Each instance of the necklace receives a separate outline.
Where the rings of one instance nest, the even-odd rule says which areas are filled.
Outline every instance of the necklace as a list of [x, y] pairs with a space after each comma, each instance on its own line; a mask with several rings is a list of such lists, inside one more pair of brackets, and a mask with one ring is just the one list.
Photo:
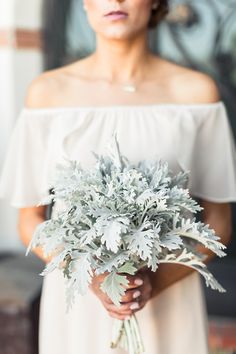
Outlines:
[[128, 93], [133, 93], [137, 91], [137, 86], [133, 84], [126, 84], [122, 85], [122, 90]]

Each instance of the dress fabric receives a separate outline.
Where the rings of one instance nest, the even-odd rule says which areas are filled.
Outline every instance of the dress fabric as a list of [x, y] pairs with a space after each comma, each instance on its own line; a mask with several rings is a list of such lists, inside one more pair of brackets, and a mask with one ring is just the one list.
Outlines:
[[[37, 109], [23, 108], [19, 114], [9, 146], [0, 181], [0, 197], [9, 199], [11, 204], [17, 208], [38, 205], [49, 192], [55, 171], [56, 164], [67, 158], [79, 160], [84, 168], [91, 168], [96, 160], [92, 152], [105, 153], [107, 144], [113, 133], [116, 132], [122, 154], [134, 162], [149, 158], [160, 158], [168, 162], [171, 169], [174, 173], [184, 170], [190, 171], [189, 189], [191, 196], [215, 202], [236, 202], [236, 151], [232, 132], [224, 104], [222, 101], [210, 104], [182, 105], [173, 104], [138, 106], [67, 107]], [[109, 316], [96, 296], [89, 290], [85, 296], [78, 296], [72, 310], [66, 314], [64, 278], [58, 269], [44, 277], [40, 308], [39, 349], [41, 354], [123, 354], [123, 350], [109, 348], [113, 318]], [[177, 282], [165, 290], [157, 297], [150, 300], [144, 308], [137, 314], [147, 354], [208, 354], [207, 333], [207, 321], [204, 298], [199, 275], [195, 272], [185, 278]]]

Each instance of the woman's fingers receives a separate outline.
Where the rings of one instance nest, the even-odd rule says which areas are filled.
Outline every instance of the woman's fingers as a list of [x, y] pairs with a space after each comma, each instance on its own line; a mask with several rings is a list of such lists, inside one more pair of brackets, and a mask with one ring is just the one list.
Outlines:
[[115, 313], [123, 314], [129, 312], [131, 314], [133, 310], [139, 308], [139, 304], [136, 300], [136, 302], [131, 302], [123, 304], [122, 303], [119, 307], [114, 304], [110, 304], [106, 303], [104, 305], [108, 311], [117, 312]]
[[126, 320], [124, 319], [130, 318], [130, 315], [120, 315], [116, 313], [112, 312], [108, 312], [109, 315], [113, 318], [121, 320]]
[[115, 305], [109, 297], [101, 290], [100, 286], [104, 279], [107, 274], [103, 274], [98, 276], [94, 276], [92, 282], [91, 287], [93, 291], [99, 298], [110, 316], [118, 319], [123, 320], [144, 307], [147, 302], [150, 298], [152, 286], [151, 287], [150, 277], [146, 271], [141, 272], [133, 276], [125, 274], [130, 284], [126, 288], [125, 293], [121, 300], [121, 303], [119, 307]]
[[139, 299], [142, 293], [142, 289], [139, 287], [140, 288], [136, 288], [131, 290], [126, 290], [126, 292], [124, 296], [122, 297], [121, 302], [122, 303], [133, 302], [131, 301], [137, 300]]
[[140, 308], [138, 303], [129, 303], [129, 306], [128, 304], [124, 306], [124, 305], [119, 306], [121, 307], [116, 307], [115, 305], [106, 307], [106, 308], [108, 312], [111, 316], [122, 320], [126, 318], [131, 316], [134, 312], [134, 309]]
[[152, 288], [149, 277], [145, 276], [144, 275], [143, 281], [143, 285], [135, 288], [128, 288], [125, 293], [121, 300], [122, 303], [130, 302], [136, 300], [140, 301], [140, 299], [149, 299], [150, 297], [151, 292]]
[[134, 302], [118, 307], [114, 306], [116, 305], [106, 307], [106, 309], [111, 317], [113, 317], [122, 320], [127, 319], [125, 318], [129, 317], [136, 312], [140, 310], [144, 307], [147, 302], [147, 300], [143, 300], [139, 302]]
[[128, 287], [127, 285], [126, 289], [131, 289], [136, 288], [142, 286], [144, 282], [141, 276], [139, 276], [139, 274], [134, 276], [126, 275], [126, 277], [129, 282]]

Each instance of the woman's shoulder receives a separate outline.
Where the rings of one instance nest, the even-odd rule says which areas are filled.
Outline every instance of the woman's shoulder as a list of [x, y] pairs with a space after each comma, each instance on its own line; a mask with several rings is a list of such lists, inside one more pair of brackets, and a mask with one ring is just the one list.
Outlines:
[[33, 109], [42, 108], [46, 106], [46, 105], [50, 105], [51, 96], [51, 92], [53, 92], [58, 89], [57, 88], [57, 80], [55, 79], [55, 75], [50, 71], [41, 74], [32, 80], [27, 89], [24, 102], [24, 106], [27, 108]]
[[169, 85], [170, 92], [172, 92], [175, 101], [180, 104], [184, 103], [189, 104], [205, 104], [214, 103], [220, 101], [220, 95], [219, 91], [218, 86], [215, 80], [209, 75], [200, 71], [183, 66], [175, 63], [168, 60], [162, 59], [163, 71], [167, 81]]
[[65, 76], [67, 65], [62, 67], [45, 71], [40, 74], [31, 81], [27, 89], [24, 102], [24, 107], [31, 109], [39, 109], [54, 106], [57, 101], [60, 100], [61, 95], [62, 95], [66, 85], [67, 79], [66, 74]]

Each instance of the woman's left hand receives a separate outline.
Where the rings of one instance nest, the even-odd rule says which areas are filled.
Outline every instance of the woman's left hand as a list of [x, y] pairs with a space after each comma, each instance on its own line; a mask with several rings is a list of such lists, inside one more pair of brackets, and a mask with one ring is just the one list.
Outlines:
[[[121, 302], [125, 305], [130, 305], [133, 313], [138, 311], [142, 309], [151, 298], [152, 296], [152, 286], [150, 274], [150, 270], [146, 269], [143, 269], [138, 272], [135, 276], [127, 276], [128, 280], [130, 280], [130, 284], [128, 286], [125, 294], [122, 298]], [[132, 280], [137, 278], [142, 280], [143, 281], [142, 285], [138, 285]]]
[[111, 317], [121, 320], [123, 320], [129, 317], [134, 313], [142, 309], [150, 299], [152, 296], [152, 287], [151, 283], [150, 270], [143, 269], [133, 276], [125, 274], [129, 284], [126, 288], [125, 295], [122, 297], [120, 307], [116, 306], [110, 299], [109, 297], [99, 290], [100, 288], [99, 281], [96, 281], [102, 276], [96, 276], [92, 288], [99, 297]]
[[132, 276], [125, 273], [127, 279], [129, 282], [128, 286], [125, 289], [125, 295], [121, 298], [121, 302], [120, 306], [115, 305], [112, 301], [101, 289], [101, 285], [104, 279], [107, 274], [103, 274], [99, 275], [93, 277], [93, 280], [90, 286], [91, 289], [100, 300], [105, 308], [108, 312], [111, 317], [121, 320], [123, 320], [143, 308], [148, 301], [151, 297], [152, 289], [150, 278], [150, 271], [142, 269], [138, 273]]

